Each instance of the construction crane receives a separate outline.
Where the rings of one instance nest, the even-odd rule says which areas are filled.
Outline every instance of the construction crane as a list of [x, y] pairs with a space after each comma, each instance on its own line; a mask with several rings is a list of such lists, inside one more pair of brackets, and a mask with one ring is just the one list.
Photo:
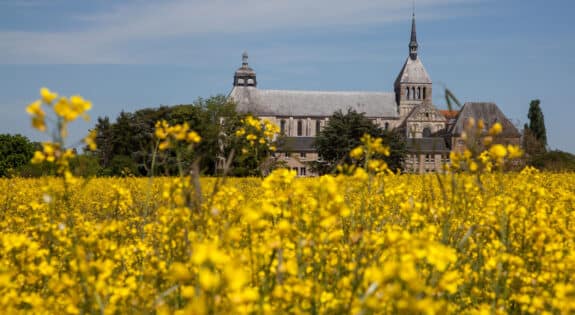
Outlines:
[[446, 87], [445, 88], [445, 97], [446, 101], [449, 111], [452, 111], [453, 109], [452, 102], [456, 104], [459, 109], [462, 107], [460, 102], [459, 101], [451, 91]]

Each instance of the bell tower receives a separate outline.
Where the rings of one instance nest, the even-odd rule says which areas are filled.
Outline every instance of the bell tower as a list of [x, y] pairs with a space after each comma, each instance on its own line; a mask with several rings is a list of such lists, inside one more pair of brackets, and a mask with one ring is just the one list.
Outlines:
[[394, 89], [399, 113], [401, 118], [405, 118], [417, 106], [423, 104], [432, 104], [432, 82], [418, 55], [418, 50], [419, 46], [417, 40], [415, 13], [413, 13], [412, 18], [411, 35], [409, 45], [409, 55], [394, 83]]
[[238, 86], [257, 87], [256, 73], [248, 64], [248, 55], [246, 51], [242, 54], [242, 66], [235, 71], [234, 78], [233, 86]]

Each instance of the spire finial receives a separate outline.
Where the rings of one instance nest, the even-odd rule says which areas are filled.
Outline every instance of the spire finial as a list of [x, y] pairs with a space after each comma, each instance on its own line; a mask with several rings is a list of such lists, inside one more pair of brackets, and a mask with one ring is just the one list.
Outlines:
[[244, 51], [242, 55], [242, 64], [243, 66], [247, 66], [248, 64], [248, 55], [247, 51]]
[[411, 37], [409, 45], [411, 59], [415, 60], [417, 57], [417, 52], [418, 46], [416, 32], [415, 11], [415, 2], [414, 0], [414, 4], [412, 16], [412, 20]]

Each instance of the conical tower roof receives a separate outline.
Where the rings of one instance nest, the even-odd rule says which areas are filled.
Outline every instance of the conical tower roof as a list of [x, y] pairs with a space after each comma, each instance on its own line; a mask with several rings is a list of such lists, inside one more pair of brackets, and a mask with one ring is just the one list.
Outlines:
[[410, 41], [409, 46], [409, 56], [403, 66], [397, 78], [396, 77], [395, 85], [406, 83], [427, 84], [425, 83], [431, 84], [432, 82], [423, 64], [419, 58], [418, 53], [418, 47], [416, 29], [415, 14], [413, 14], [412, 19], [412, 24]]

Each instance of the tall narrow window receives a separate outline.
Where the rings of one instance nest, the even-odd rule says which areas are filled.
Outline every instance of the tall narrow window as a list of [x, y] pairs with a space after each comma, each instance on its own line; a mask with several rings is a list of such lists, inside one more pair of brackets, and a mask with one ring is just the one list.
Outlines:
[[415, 87], [412, 87], [411, 90], [411, 95], [412, 97], [411, 96], [412, 99], [416, 99], [415, 94]]
[[318, 136], [321, 130], [321, 122], [318, 118], [318, 120], [316, 120], [316, 136]]
[[283, 118], [280, 122], [281, 135], [282, 134], [286, 134], [286, 122]]
[[302, 136], [303, 132], [303, 124], [302, 120], [298, 120], [297, 127], [297, 134], [298, 136]]
[[421, 99], [421, 87], [418, 87], [417, 90], [417, 99]]
[[424, 87], [423, 90], [423, 98], [425, 101], [426, 97], [426, 87]]
[[408, 86], [406, 89], [406, 94], [405, 92], [406, 96], [406, 99], [409, 100], [410, 98], [410, 89]]
[[389, 130], [389, 124], [390, 123], [386, 122], [385, 121], [384, 128], [386, 131]]

